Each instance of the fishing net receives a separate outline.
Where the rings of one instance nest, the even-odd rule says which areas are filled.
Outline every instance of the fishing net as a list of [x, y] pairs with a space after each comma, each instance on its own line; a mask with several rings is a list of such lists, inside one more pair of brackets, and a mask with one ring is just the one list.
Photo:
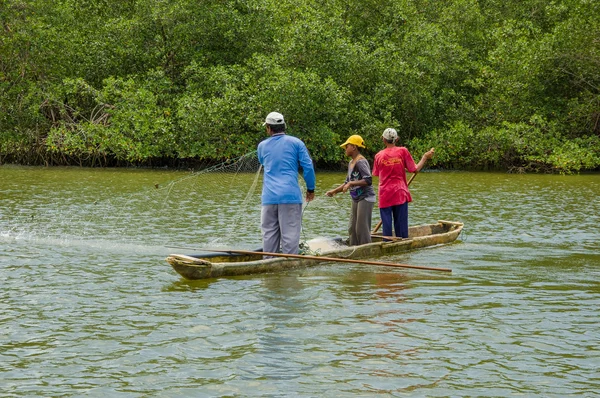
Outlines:
[[[119, 216], [125, 223], [121, 235], [130, 237], [141, 236], [153, 236], [153, 225], [158, 225], [161, 232], [160, 242], [175, 245], [190, 242], [210, 244], [215, 246], [232, 244], [236, 241], [245, 241], [248, 236], [260, 236], [260, 197], [261, 167], [255, 151], [239, 158], [230, 160], [199, 171], [193, 172], [178, 179], [155, 185], [149, 190], [134, 196], [142, 202], [135, 205], [136, 212]], [[140, 231], [136, 225], [144, 225], [148, 230]], [[111, 202], [112, 207], [118, 207], [114, 201]], [[132, 201], [134, 197], [129, 197], [127, 201]], [[148, 218], [153, 222], [148, 224]]]
[[[127, 244], [171, 246], [190, 244], [218, 246], [231, 246], [238, 242], [246, 242], [260, 248], [260, 207], [261, 167], [255, 151], [235, 159], [229, 160], [198, 171], [174, 173], [157, 173], [155, 180], [137, 181], [131, 186], [132, 192], [123, 193], [124, 187], [115, 188], [116, 193], [107, 189], [94, 189], [93, 181], [85, 181], [85, 189], [90, 191], [90, 197], [82, 200], [81, 191], [83, 182], [77, 182], [77, 192], [70, 197], [69, 192], [57, 192], [44, 188], [39, 195], [31, 194], [4, 207], [6, 214], [0, 214], [0, 237], [19, 239], [43, 239], [53, 241], [110, 241], [119, 245]], [[166, 175], [171, 179], [155, 182]], [[149, 174], [145, 171], [141, 174], [147, 179]], [[106, 182], [106, 176], [98, 180]]]

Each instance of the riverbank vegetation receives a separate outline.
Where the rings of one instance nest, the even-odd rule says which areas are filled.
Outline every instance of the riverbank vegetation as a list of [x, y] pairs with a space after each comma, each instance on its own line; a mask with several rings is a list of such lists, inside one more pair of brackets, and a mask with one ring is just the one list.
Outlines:
[[286, 115], [289, 133], [303, 139], [320, 167], [336, 167], [346, 161], [338, 145], [353, 133], [364, 136], [371, 156], [381, 147], [380, 134], [387, 127], [395, 127], [416, 158], [433, 146], [437, 154], [428, 165], [439, 168], [573, 173], [600, 169], [600, 2], [592, 0], [446, 0], [330, 0], [322, 2], [303, 0], [59, 0], [0, 0], [0, 163], [99, 166], [142, 165], [157, 166], [214, 162], [248, 153], [265, 137], [262, 121], [268, 112], [276, 110]]

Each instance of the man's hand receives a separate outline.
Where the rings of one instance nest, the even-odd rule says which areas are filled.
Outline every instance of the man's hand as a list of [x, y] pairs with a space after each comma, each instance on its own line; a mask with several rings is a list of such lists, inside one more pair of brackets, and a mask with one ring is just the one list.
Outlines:
[[434, 148], [431, 148], [429, 151], [424, 154], [424, 157], [428, 160], [430, 160], [433, 156], [435, 151]]
[[306, 201], [308, 202], [312, 201], [315, 197], [315, 196], [314, 192], [309, 193], [308, 191], [306, 194]]

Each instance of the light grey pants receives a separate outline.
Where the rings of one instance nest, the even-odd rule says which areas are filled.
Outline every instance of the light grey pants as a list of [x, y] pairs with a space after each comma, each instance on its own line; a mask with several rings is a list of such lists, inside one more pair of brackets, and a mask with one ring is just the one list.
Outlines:
[[281, 252], [285, 254], [298, 254], [301, 230], [302, 214], [302, 204], [277, 204], [275, 205], [263, 205], [261, 212], [261, 226], [263, 242], [263, 251], [275, 253]]
[[349, 234], [349, 245], [359, 245], [367, 243], [371, 243], [371, 231], [372, 211], [374, 206], [374, 202], [369, 202], [363, 199], [357, 202], [353, 200], [352, 201], [351, 213], [348, 230]]

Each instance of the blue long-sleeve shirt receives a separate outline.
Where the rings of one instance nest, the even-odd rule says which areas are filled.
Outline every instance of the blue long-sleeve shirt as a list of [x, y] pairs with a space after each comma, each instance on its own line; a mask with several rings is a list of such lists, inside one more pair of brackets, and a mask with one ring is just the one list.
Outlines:
[[262, 204], [303, 204], [303, 199], [298, 180], [299, 167], [303, 168], [303, 176], [308, 190], [315, 190], [315, 174], [312, 160], [304, 143], [298, 138], [282, 134], [277, 134], [262, 141], [258, 146], [258, 158], [264, 169], [264, 174], [262, 194]]

